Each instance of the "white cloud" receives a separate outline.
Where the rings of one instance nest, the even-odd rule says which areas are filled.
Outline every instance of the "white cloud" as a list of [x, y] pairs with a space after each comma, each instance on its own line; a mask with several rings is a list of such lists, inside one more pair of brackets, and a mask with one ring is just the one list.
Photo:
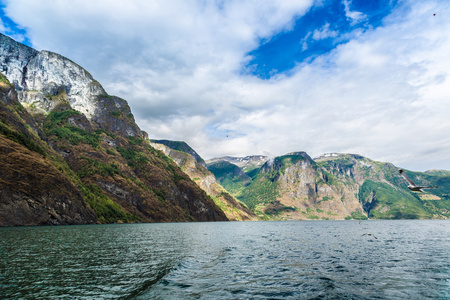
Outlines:
[[0, 18], [0, 33], [4, 34], [11, 37], [12, 38], [17, 41], [23, 43], [26, 39], [26, 37], [24, 35], [17, 32], [13, 29], [6, 23], [2, 20]]
[[2, 20], [0, 18], [0, 31], [1, 33], [5, 33], [6, 29], [4, 25]]
[[[386, 20], [383, 27], [352, 35], [350, 42], [340, 45], [332, 52], [317, 58], [312, 63], [299, 65], [288, 75], [278, 75], [267, 81], [239, 73], [247, 60], [246, 53], [257, 47], [260, 40], [292, 27], [294, 18], [303, 14], [312, 5], [312, 1], [140, 1], [56, 1], [51, 6], [37, 0], [15, 0], [8, 3], [7, 12], [14, 21], [27, 28], [33, 44], [39, 49], [49, 49], [67, 56], [87, 69], [101, 82], [108, 92], [124, 98], [129, 102], [138, 123], [151, 137], [186, 141], [205, 158], [224, 155], [248, 155], [269, 152], [277, 155], [303, 150], [314, 156], [328, 152], [353, 152], [415, 170], [434, 168], [450, 168], [450, 123], [448, 117], [450, 102], [448, 94], [450, 65], [450, 21], [443, 16], [450, 14], [449, 6], [436, 1], [405, 2], [410, 9], [401, 8]], [[329, 25], [317, 30], [316, 38], [325, 38], [334, 34]], [[344, 1], [350, 20], [362, 22], [363, 16], [350, 11], [350, 1]]]
[[331, 24], [327, 23], [320, 29], [315, 29], [312, 38], [315, 40], [320, 40], [328, 38], [333, 38], [338, 36], [339, 32], [334, 30], [331, 30], [329, 29], [330, 25]]
[[351, 0], [343, 0], [342, 2], [344, 6], [345, 14], [348, 20], [350, 21], [351, 25], [354, 25], [361, 22], [362, 21], [367, 19], [367, 16], [361, 12], [355, 11], [351, 11], [350, 7], [351, 3]]

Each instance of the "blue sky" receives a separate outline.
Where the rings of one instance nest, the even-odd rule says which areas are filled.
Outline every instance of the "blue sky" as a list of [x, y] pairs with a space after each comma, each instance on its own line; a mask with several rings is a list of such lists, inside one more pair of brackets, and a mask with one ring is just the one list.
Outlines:
[[206, 159], [224, 155], [241, 156], [259, 154], [274, 156], [296, 151], [305, 151], [314, 157], [329, 152], [357, 153], [379, 161], [388, 161], [407, 169], [422, 171], [435, 168], [450, 170], [450, 122], [448, 117], [450, 110], [449, 92], [450, 88], [450, 1], [438, 0], [363, 1], [359, 0], [305, 0], [301, 1], [271, 0], [222, 0], [212, 1], [190, 0], [143, 0], [53, 1], [51, 6], [44, 0], [3, 0], [2, 5], [0, 31], [39, 50], [50, 50], [64, 55], [88, 70], [110, 94], [120, 96], [128, 101], [140, 127], [156, 139], [184, 140]]
[[4, 8], [5, 10], [5, 6], [2, 2], [2, 5], [0, 5], [0, 17], [1, 21], [0, 28], [1, 32], [28, 46], [32, 46], [27, 36], [27, 34], [26, 30], [17, 24], [8, 17], [5, 13]]
[[306, 14], [295, 19], [293, 28], [262, 40], [260, 46], [248, 53], [254, 58], [246, 64], [245, 71], [261, 78], [267, 79], [280, 73], [287, 73], [298, 64], [311, 62], [315, 57], [325, 54], [339, 45], [347, 42], [356, 34], [360, 34], [367, 30], [373, 30], [382, 25], [383, 20], [397, 6], [397, 1], [382, 0], [378, 1], [359, 0], [347, 1], [339, 1], [329, 0], [311, 7]]

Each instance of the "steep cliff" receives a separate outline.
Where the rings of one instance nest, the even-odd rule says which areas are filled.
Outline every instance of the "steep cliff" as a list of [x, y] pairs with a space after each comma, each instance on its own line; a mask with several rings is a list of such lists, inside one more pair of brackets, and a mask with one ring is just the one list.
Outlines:
[[18, 102], [16, 93], [13, 87], [1, 73], [0, 76], [0, 222], [0, 226], [71, 224], [85, 224], [98, 222], [93, 210], [84, 202], [78, 181], [72, 175], [67, 165], [60, 156], [39, 137], [44, 134], [35, 128], [38, 128], [33, 119]]
[[[207, 194], [202, 190], [167, 156], [151, 147], [145, 133], [141, 131], [137, 125], [126, 101], [117, 97], [108, 95], [102, 87], [87, 71], [68, 59], [48, 51], [37, 51], [14, 41], [6, 36], [0, 35], [0, 65], [5, 75], [17, 90], [16, 110], [26, 109], [29, 113], [25, 122], [47, 148], [51, 148], [55, 156], [67, 167], [70, 179], [78, 189], [77, 197], [88, 204], [87, 210], [96, 212], [92, 219], [103, 223], [118, 222], [150, 222], [227, 220], [226, 216]], [[60, 201], [67, 206], [73, 199], [68, 196]], [[14, 171], [20, 167], [12, 164], [2, 166]], [[10, 119], [1, 119], [5, 126], [10, 126]], [[36, 184], [34, 188], [45, 190], [46, 186]], [[2, 192], [3, 202], [11, 197]], [[14, 225], [7, 222], [2, 225]], [[40, 217], [34, 214], [35, 220]]]
[[[229, 220], [256, 220], [257, 216], [242, 203], [240, 203], [218, 183], [215, 177], [201, 162], [205, 162], [193, 149], [183, 142], [173, 142], [165, 140], [163, 141], [157, 141], [151, 144], [154, 148], [162, 151], [176, 162], [187, 175], [203, 189], [206, 193], [212, 197], [215, 202], [224, 212]], [[175, 149], [182, 149], [189, 151], [187, 152], [179, 151]], [[171, 145], [174, 149], [166, 145]], [[194, 157], [191, 153], [195, 155]]]
[[206, 167], [206, 164], [202, 157], [193, 149], [186, 143], [182, 141], [161, 140], [151, 140], [152, 143], [165, 145], [166, 146], [171, 149], [179, 151], [186, 153], [190, 155], [194, 158], [196, 162], [205, 167]]
[[356, 219], [372, 218], [385, 219], [410, 218], [450, 218], [450, 203], [448, 177], [444, 176], [435, 176], [423, 173], [407, 173], [419, 183], [437, 185], [441, 187], [432, 193], [416, 194], [410, 192], [398, 172], [398, 168], [388, 163], [376, 162], [360, 155], [346, 154], [330, 154], [314, 159], [304, 152], [295, 152], [269, 160], [259, 169], [253, 170], [253, 174], [240, 181], [237, 171], [229, 172], [232, 168], [227, 157], [220, 165], [217, 161], [213, 164], [208, 165], [224, 187], [228, 190], [262, 218], [273, 219]]
[[2, 72], [15, 87], [17, 91], [19, 100], [33, 114], [45, 115], [54, 109], [62, 101], [66, 101], [71, 108], [83, 114], [95, 129], [99, 128], [122, 135], [128, 136], [143, 137], [143, 133], [135, 123], [134, 118], [126, 101], [117, 97], [108, 95], [100, 84], [84, 69], [70, 60], [56, 53], [45, 51], [38, 51], [16, 42], [10, 38], [0, 34], [0, 61]]

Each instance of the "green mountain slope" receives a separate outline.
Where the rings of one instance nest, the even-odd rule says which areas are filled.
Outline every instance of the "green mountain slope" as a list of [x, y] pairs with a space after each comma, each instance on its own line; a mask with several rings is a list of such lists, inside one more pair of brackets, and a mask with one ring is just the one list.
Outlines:
[[438, 185], [440, 188], [424, 193], [413, 193], [408, 190], [404, 179], [400, 176], [396, 167], [388, 163], [377, 162], [359, 155], [347, 154], [338, 154], [326, 155], [313, 160], [305, 152], [297, 152], [275, 158], [266, 162], [252, 177], [248, 176], [241, 181], [235, 166], [230, 166], [228, 162], [223, 164], [215, 163], [213, 172], [222, 184], [235, 196], [261, 217], [271, 219], [359, 219], [370, 218], [381, 219], [450, 218], [449, 182], [449, 177], [406, 171], [408, 175], [416, 182], [427, 185]]
[[207, 165], [208, 170], [212, 172], [216, 178], [221, 184], [224, 187], [234, 195], [239, 196], [241, 195], [241, 193], [245, 186], [251, 182], [251, 178], [239, 167], [227, 161], [219, 161]]

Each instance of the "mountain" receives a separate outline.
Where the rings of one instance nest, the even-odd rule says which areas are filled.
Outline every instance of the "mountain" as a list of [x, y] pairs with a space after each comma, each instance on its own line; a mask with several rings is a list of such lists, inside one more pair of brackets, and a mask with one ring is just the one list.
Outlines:
[[313, 159], [306, 152], [295, 152], [268, 160], [260, 167], [247, 172], [235, 165], [231, 165], [229, 158], [217, 159], [207, 166], [229, 192], [243, 202], [262, 219], [363, 219], [367, 218], [382, 219], [443, 218], [450, 218], [450, 177], [433, 175], [425, 173], [405, 171], [413, 180], [422, 184], [438, 185], [439, 189], [421, 194], [410, 192], [403, 178], [399, 175], [398, 168], [389, 163], [377, 162], [359, 155], [351, 154], [329, 154]]
[[52, 149], [41, 137], [43, 133], [33, 119], [19, 103], [15, 89], [4, 76], [0, 73], [0, 221], [0, 225], [15, 225], [82, 224], [98, 222], [93, 210], [85, 202], [77, 180], [61, 156]]
[[195, 184], [169, 157], [151, 147], [146, 134], [136, 124], [130, 108], [125, 100], [107, 94], [101, 85], [83, 68], [61, 55], [47, 51], [37, 51], [0, 34], [0, 61], [2, 74], [1, 125], [2, 130], [0, 135], [3, 158], [0, 162], [2, 173], [0, 180], [0, 226], [15, 225], [72, 224], [124, 222], [220, 221], [228, 220], [223, 212], [206, 193]]
[[429, 170], [425, 171], [426, 174], [440, 176], [450, 176], [450, 171], [446, 170], [440, 170], [432, 169], [434, 170]]
[[239, 197], [241, 192], [244, 188], [247, 185], [252, 181], [251, 177], [244, 172], [241, 168], [227, 161], [216, 161], [207, 165], [208, 170], [212, 172], [217, 180], [231, 193], [237, 197]]
[[171, 149], [180, 151], [188, 154], [192, 156], [197, 162], [198, 163], [205, 167], [206, 167], [206, 162], [201, 158], [199, 154], [186, 143], [182, 141], [161, 140], [156, 140], [152, 139], [151, 142], [157, 144], [162, 144], [170, 148]]
[[247, 172], [260, 167], [269, 159], [267, 156], [257, 155], [252, 155], [254, 156], [238, 157], [233, 157], [229, 156], [218, 158], [214, 158], [206, 161], [206, 165], [211, 165], [217, 162], [221, 162], [226, 161], [232, 164], [237, 166]]
[[184, 142], [176, 142], [164, 140], [162, 141], [155, 141], [151, 144], [154, 148], [162, 151], [168, 156], [172, 158], [190, 178], [200, 186], [206, 193], [212, 197], [215, 202], [224, 212], [229, 220], [256, 220], [257, 216], [247, 208], [245, 204], [241, 203], [232, 196], [218, 183], [215, 177], [204, 165], [204, 160], [188, 145]]

